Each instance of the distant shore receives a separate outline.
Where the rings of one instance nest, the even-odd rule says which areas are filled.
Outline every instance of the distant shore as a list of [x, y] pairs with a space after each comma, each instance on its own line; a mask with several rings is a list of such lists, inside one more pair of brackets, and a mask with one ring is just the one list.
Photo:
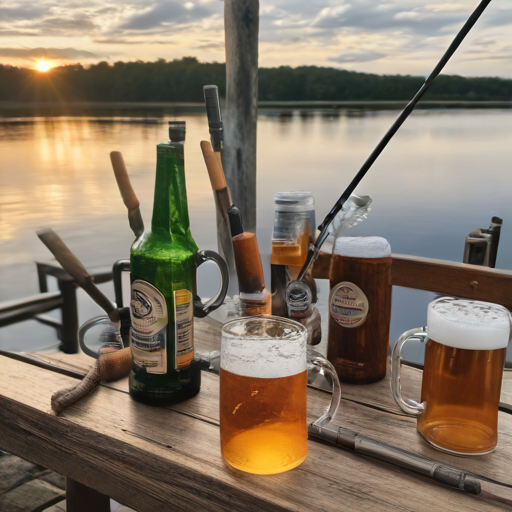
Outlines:
[[[23, 109], [170, 109], [185, 109], [191, 111], [204, 110], [204, 103], [200, 102], [80, 102], [16, 102], [0, 101], [0, 110]], [[401, 101], [258, 101], [258, 107], [263, 111], [270, 109], [340, 109], [353, 108], [386, 109], [392, 110], [401, 109], [407, 104], [407, 100]], [[512, 108], [512, 101], [463, 101], [451, 100], [449, 101], [421, 101], [415, 109], [428, 108]]]

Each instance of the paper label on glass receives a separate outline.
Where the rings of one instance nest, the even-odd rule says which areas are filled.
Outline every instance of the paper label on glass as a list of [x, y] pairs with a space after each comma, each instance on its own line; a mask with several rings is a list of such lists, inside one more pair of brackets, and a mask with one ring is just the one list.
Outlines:
[[193, 313], [192, 294], [187, 290], [178, 290], [174, 292], [175, 316], [175, 369], [179, 369], [190, 365], [192, 361], [194, 353], [193, 322]]
[[349, 328], [353, 328], [363, 324], [367, 317], [369, 306], [368, 299], [362, 290], [355, 284], [348, 282], [341, 282], [334, 287], [331, 291], [329, 301], [329, 308], [332, 318], [341, 326]]
[[141, 369], [145, 369], [147, 373], [160, 374], [167, 374], [167, 330], [168, 318], [166, 302], [164, 297], [158, 289], [149, 283], [142, 280], [137, 280], [132, 283], [130, 310], [132, 325], [132, 356], [135, 366]]

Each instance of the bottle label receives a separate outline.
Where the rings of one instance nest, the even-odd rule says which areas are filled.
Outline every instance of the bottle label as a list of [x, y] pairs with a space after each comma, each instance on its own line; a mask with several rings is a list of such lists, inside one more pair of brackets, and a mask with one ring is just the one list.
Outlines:
[[312, 312], [312, 295], [308, 286], [301, 281], [296, 280], [290, 283], [287, 287], [285, 295], [286, 299], [288, 313], [288, 317], [292, 319], [300, 319], [309, 317]]
[[178, 290], [174, 292], [175, 318], [175, 369], [179, 369], [190, 365], [193, 359], [194, 352], [193, 323], [193, 313], [192, 294], [187, 290]]
[[166, 302], [164, 297], [158, 289], [149, 283], [142, 280], [137, 280], [132, 283], [130, 309], [132, 325], [132, 354], [134, 365], [141, 369], [145, 369], [147, 373], [162, 374], [167, 374], [167, 330], [168, 318]]
[[355, 284], [348, 282], [339, 282], [331, 291], [329, 301], [329, 307], [332, 318], [341, 326], [349, 328], [353, 328], [362, 325], [365, 321], [367, 317], [369, 307], [369, 303], [367, 298], [363, 291]]

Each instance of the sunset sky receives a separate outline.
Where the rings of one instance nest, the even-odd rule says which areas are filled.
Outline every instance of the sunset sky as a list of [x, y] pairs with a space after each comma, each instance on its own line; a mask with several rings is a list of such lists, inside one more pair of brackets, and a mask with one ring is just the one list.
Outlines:
[[[100, 61], [173, 59], [185, 56], [195, 56], [203, 62], [224, 61], [223, 2], [219, 0], [44, 0], [35, 1], [3, 0], [0, 4], [0, 63], [34, 68], [38, 60], [44, 57], [53, 65], [80, 62], [85, 65]], [[430, 71], [479, 1], [472, 0], [260, 0], [260, 66], [268, 66], [313, 64], [383, 74], [406, 74], [425, 75]], [[512, 77], [512, 2], [508, 0], [493, 0], [445, 72], [467, 76], [495, 76]]]

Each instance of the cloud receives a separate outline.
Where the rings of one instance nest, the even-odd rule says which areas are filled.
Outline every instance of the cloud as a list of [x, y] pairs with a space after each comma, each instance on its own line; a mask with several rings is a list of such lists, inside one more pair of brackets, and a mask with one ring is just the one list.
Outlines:
[[47, 18], [40, 21], [33, 25], [33, 28], [37, 28], [40, 34], [49, 35], [72, 34], [76, 35], [78, 33], [89, 33], [97, 28], [96, 24], [92, 20], [90, 16], [83, 14], [77, 14], [69, 18], [65, 17], [61, 18], [57, 17]]
[[27, 20], [36, 19], [42, 17], [49, 9], [39, 5], [30, 5], [20, 4], [10, 7], [0, 6], [0, 20], [3, 22], [7, 21], [22, 20]]
[[485, 49], [485, 46], [478, 49], [472, 51], [470, 55], [467, 56], [468, 60], [483, 60], [487, 61], [492, 60], [512, 60], [512, 45], [505, 45], [507, 46], [499, 47], [495, 48], [491, 51]]
[[357, 51], [344, 53], [336, 57], [327, 58], [328, 61], [340, 63], [368, 62], [377, 60], [388, 56], [384, 53], [373, 51], [368, 51], [363, 50]]
[[0, 47], [0, 57], [9, 57], [27, 59], [36, 59], [45, 58], [53, 60], [67, 60], [90, 59], [97, 59], [101, 56], [96, 53], [72, 48], [21, 48]]
[[493, 10], [482, 17], [482, 23], [488, 26], [497, 27], [504, 26], [512, 24], [512, 7], [502, 7]]
[[444, 11], [465, 11], [468, 7], [462, 3], [442, 3], [440, 4], [427, 4], [425, 7], [426, 9], [437, 12]]
[[145, 12], [133, 15], [124, 23], [119, 27], [123, 29], [142, 31], [164, 26], [171, 26], [182, 25], [196, 22], [209, 17], [216, 13], [220, 9], [213, 9], [211, 5], [207, 4], [199, 4], [196, 2], [184, 2], [176, 0], [167, 0], [153, 5], [150, 9]]
[[0, 37], [7, 36], [14, 37], [29, 36], [33, 36], [35, 35], [33, 31], [27, 30], [13, 30], [9, 29], [5, 30], [0, 28]]
[[196, 49], [202, 49], [210, 51], [217, 51], [222, 50], [222, 52], [225, 48], [225, 46], [224, 42], [216, 42], [218, 43], [210, 42], [206, 42], [193, 47]]
[[[380, 73], [423, 73], [442, 53], [475, 7], [476, 0], [260, 0], [260, 64], [264, 66], [287, 64], [343, 65], [347, 68]], [[56, 57], [65, 61], [80, 60], [91, 62], [114, 55], [110, 50], [124, 48], [123, 53], [115, 57], [124, 60], [153, 60], [161, 55], [163, 45], [169, 46], [166, 58], [178, 58], [184, 55], [195, 55], [203, 61], [223, 60], [223, 0], [65, 0], [0, 0], [0, 46], [10, 51], [17, 45], [34, 49], [11, 57], [2, 53], [3, 60], [23, 65], [24, 59], [32, 59], [31, 52], [45, 47], [71, 46], [82, 54]], [[508, 63], [510, 52], [510, 33], [512, 26], [512, 2], [506, 1], [491, 3], [450, 65], [457, 73], [512, 75]]]
[[314, 19], [310, 25], [323, 28], [330, 28], [339, 27], [343, 22], [345, 20], [344, 13], [351, 9], [351, 5], [347, 4], [334, 7], [326, 7], [321, 10]]
[[385, 3], [368, 0], [324, 0], [320, 1], [306, 0], [274, 0], [273, 5], [265, 7], [260, 16], [260, 26], [262, 37], [264, 41], [291, 40], [296, 37], [316, 39], [333, 39], [351, 29], [366, 33], [392, 33], [397, 31], [410, 34], [416, 37], [420, 35], [429, 36], [441, 35], [443, 31], [455, 24], [462, 25], [471, 11], [471, 7], [460, 3], [436, 4], [426, 4], [424, 0], [391, 0]]
[[110, 45], [115, 44], [126, 45], [143, 44], [147, 43], [147, 41], [135, 40], [131, 40], [124, 38], [111, 37], [109, 38], [102, 38], [104, 39], [99, 38], [94, 40], [95, 43], [100, 44], [105, 44]]
[[418, 2], [418, 6], [410, 9], [404, 9], [404, 2], [398, 2], [388, 5], [386, 9], [379, 8], [379, 4], [372, 0], [361, 0], [356, 3], [348, 4], [340, 8], [323, 10], [320, 17], [313, 21], [312, 26], [327, 28], [357, 28], [373, 32], [378, 31], [388, 31], [399, 30], [412, 31], [416, 34], [434, 35], [447, 26], [456, 23], [462, 23], [466, 18], [466, 13], [459, 11], [453, 11], [433, 12], [426, 9]]

